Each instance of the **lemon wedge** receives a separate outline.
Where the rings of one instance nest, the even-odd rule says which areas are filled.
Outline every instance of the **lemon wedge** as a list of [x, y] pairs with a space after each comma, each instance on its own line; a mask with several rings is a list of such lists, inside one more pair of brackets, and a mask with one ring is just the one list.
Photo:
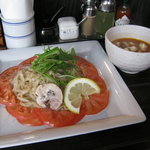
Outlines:
[[89, 98], [88, 96], [96, 93], [100, 93], [100, 88], [95, 81], [92, 80], [87, 78], [78, 78], [71, 80], [67, 85], [65, 89], [64, 96], [64, 102], [66, 107], [72, 112], [78, 114], [80, 113], [80, 107], [82, 102], [82, 98], [88, 99]]

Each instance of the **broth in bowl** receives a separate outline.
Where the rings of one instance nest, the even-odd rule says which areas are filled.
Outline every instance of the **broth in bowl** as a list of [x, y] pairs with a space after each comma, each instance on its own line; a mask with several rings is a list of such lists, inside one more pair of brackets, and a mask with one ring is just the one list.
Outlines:
[[116, 39], [112, 41], [112, 43], [121, 48], [129, 51], [138, 52], [150, 52], [150, 43], [147, 42], [142, 40], [131, 38], [119, 38], [121, 39]]
[[[123, 25], [121, 26], [115, 26], [110, 28], [105, 34], [105, 48], [110, 61], [117, 67], [124, 72], [128, 73], [133, 74], [143, 71], [150, 68], [150, 28], [145, 27], [137, 25]], [[113, 43], [114, 41], [123, 43], [121, 42], [127, 42], [127, 44], [130, 43], [131, 45], [122, 48], [117, 45], [117, 46]], [[136, 51], [135, 51], [133, 46], [133, 50], [123, 50], [127, 47], [131, 47], [134, 42], [138, 47]], [[144, 47], [142, 51], [139, 47], [140, 44], [142, 48], [143, 47]]]

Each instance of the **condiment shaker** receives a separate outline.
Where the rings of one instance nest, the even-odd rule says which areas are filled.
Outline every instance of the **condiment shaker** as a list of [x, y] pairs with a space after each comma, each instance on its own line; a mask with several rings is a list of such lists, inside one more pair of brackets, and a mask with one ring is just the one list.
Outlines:
[[84, 35], [86, 37], [94, 35], [95, 31], [95, 27], [96, 11], [96, 4], [95, 6], [96, 0], [83, 0], [82, 8], [83, 12], [83, 18], [84, 20], [81, 27], [82, 31], [82, 35]]
[[128, 0], [123, 0], [123, 1], [122, 5], [119, 6], [116, 13], [116, 17], [115, 26], [121, 25], [125, 25], [130, 23], [131, 15], [131, 9], [128, 4], [128, 2], [127, 4]]
[[104, 37], [105, 33], [108, 29], [114, 25], [115, 19], [116, 3], [116, 1], [114, 0], [101, 0], [101, 1], [97, 9], [96, 14], [96, 22], [95, 27], [96, 33], [99, 37], [103, 38], [101, 37]]

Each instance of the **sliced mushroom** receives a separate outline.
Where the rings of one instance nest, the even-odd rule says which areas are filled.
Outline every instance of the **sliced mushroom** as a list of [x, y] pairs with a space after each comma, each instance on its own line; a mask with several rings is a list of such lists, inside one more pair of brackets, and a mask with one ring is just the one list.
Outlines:
[[51, 109], [56, 110], [60, 107], [63, 101], [63, 95], [61, 89], [56, 85], [52, 83], [47, 83], [49, 84], [46, 84], [38, 86], [37, 90], [36, 88], [36, 93], [37, 97], [36, 101], [40, 106], [44, 108], [49, 106]]

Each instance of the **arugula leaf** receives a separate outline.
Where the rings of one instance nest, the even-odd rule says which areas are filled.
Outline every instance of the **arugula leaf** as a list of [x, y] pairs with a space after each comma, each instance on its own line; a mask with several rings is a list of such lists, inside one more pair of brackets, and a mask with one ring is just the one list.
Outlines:
[[[75, 72], [78, 72], [77, 66], [75, 64], [76, 60], [77, 61], [75, 56], [76, 56], [75, 50], [72, 48], [70, 52], [64, 51], [60, 48], [56, 47], [48, 47], [44, 49], [44, 53], [40, 54], [37, 54], [37, 57], [33, 62], [31, 66], [31, 68], [43, 76], [47, 78], [52, 82], [59, 85], [60, 84], [65, 85], [66, 83], [66, 81], [60, 81], [60, 79], [58, 79], [58, 77], [55, 77], [55, 74], [59, 75], [58, 74], [62, 75], [68, 79], [68, 77], [71, 79], [77, 77], [74, 75], [79, 74]], [[53, 72], [53, 75], [51, 75], [50, 76], [49, 71]]]

